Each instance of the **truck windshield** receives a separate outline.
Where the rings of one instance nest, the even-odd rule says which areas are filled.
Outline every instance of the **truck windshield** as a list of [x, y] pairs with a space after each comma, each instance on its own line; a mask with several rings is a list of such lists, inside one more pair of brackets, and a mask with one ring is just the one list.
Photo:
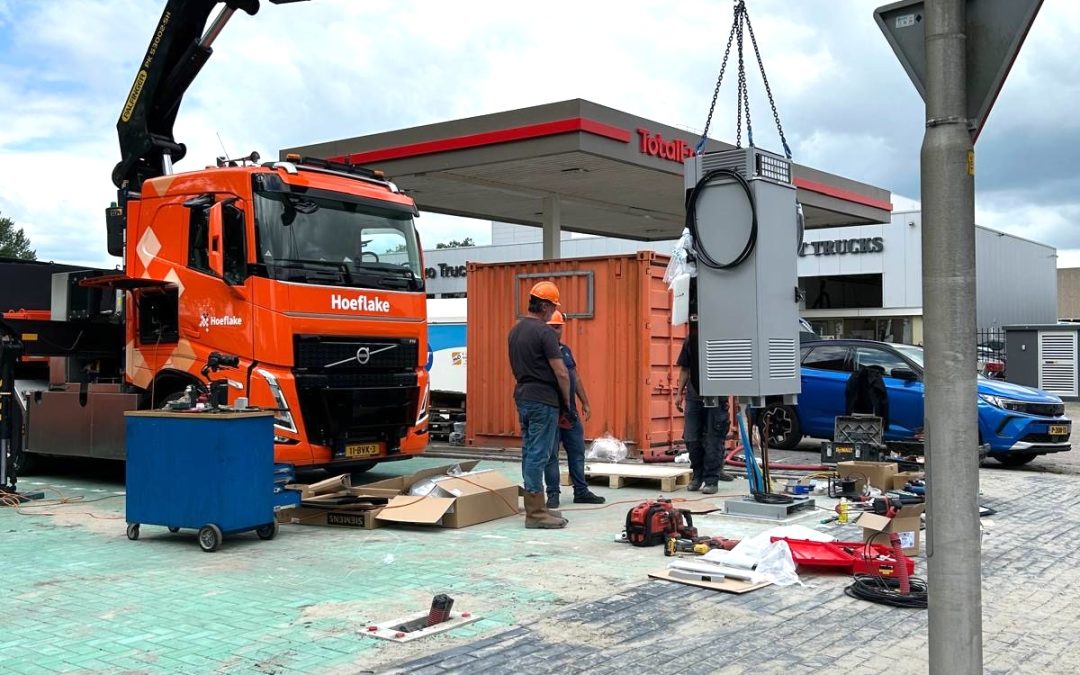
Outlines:
[[420, 254], [411, 213], [330, 196], [271, 191], [255, 191], [256, 238], [259, 258], [270, 278], [301, 283], [413, 291], [423, 291]]

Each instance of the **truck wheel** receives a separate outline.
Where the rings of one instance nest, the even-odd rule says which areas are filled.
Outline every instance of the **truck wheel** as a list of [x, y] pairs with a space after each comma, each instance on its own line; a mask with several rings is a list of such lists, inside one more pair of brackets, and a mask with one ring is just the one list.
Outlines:
[[1029, 463], [1035, 459], [1037, 455], [1024, 453], [1012, 453], [1014, 454], [997, 455], [993, 455], [993, 458], [1005, 466], [1013, 467], [1017, 467], [1025, 465]]
[[133, 541], [138, 540], [139, 537], [140, 527], [138, 523], [131, 523], [127, 525], [126, 533], [128, 539]]
[[772, 448], [787, 450], [793, 449], [801, 442], [803, 436], [799, 419], [795, 410], [791, 405], [773, 404], [766, 407], [765, 414], [771, 416], [769, 431], [770, 435], [769, 443]]
[[272, 540], [277, 534], [279, 530], [278, 522], [274, 521], [256, 529], [256, 533], [259, 538], [263, 540]]
[[223, 534], [220, 528], [214, 524], [209, 524], [202, 527], [198, 533], [198, 542], [203, 551], [208, 552], [213, 552], [219, 547], [223, 539]]

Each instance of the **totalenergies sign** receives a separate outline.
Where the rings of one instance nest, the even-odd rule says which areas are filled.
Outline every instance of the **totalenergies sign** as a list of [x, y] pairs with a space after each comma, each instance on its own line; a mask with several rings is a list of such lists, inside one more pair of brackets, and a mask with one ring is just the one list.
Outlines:
[[696, 154], [693, 148], [686, 142], [680, 139], [667, 140], [659, 133], [654, 133], [645, 128], [636, 128], [639, 139], [639, 150], [643, 154], [681, 163], [687, 158]]

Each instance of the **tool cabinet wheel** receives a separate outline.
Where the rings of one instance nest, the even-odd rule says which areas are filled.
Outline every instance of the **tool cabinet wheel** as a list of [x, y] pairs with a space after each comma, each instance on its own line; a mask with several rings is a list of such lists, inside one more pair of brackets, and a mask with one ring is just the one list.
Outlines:
[[259, 538], [263, 540], [272, 540], [277, 534], [279, 530], [278, 522], [274, 521], [256, 529], [256, 533]]
[[180, 528], [179, 527], [169, 526], [167, 530], [171, 533], [175, 533], [179, 532]]
[[199, 544], [203, 551], [208, 552], [213, 552], [218, 548], [223, 539], [223, 534], [220, 528], [214, 524], [209, 524], [204, 526], [199, 530], [198, 537]]
[[138, 523], [132, 523], [127, 525], [126, 533], [128, 539], [133, 541], [139, 538], [140, 527]]

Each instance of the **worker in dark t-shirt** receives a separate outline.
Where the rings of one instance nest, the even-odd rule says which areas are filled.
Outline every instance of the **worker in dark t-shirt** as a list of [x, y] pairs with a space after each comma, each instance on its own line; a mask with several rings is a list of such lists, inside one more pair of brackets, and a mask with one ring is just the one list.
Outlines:
[[732, 481], [732, 477], [724, 471], [724, 444], [729, 424], [727, 397], [721, 397], [719, 407], [706, 408], [693, 383], [698, 380], [694, 375], [698, 369], [697, 352], [697, 328], [692, 328], [677, 359], [680, 372], [675, 401], [676, 408], [684, 414], [684, 436], [693, 472], [688, 490], [711, 494], [718, 493], [718, 481]]
[[556, 441], [560, 413], [576, 419], [576, 412], [567, 407], [570, 397], [570, 381], [555, 332], [547, 325], [559, 304], [559, 292], [554, 283], [544, 281], [536, 284], [531, 288], [527, 314], [517, 322], [508, 335], [509, 360], [516, 382], [514, 397], [522, 432], [522, 470], [527, 528], [551, 529], [564, 528], [568, 522], [557, 513], [547, 510], [543, 484], [545, 467]]

